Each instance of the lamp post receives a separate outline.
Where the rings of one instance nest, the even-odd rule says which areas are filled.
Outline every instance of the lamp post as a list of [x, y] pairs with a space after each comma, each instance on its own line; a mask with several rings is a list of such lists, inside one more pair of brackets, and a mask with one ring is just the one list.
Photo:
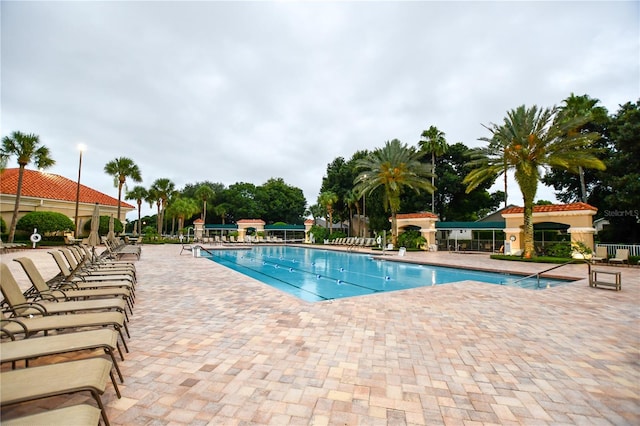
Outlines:
[[84, 144], [77, 145], [80, 152], [79, 157], [78, 177], [77, 182], [76, 200], [75, 207], [75, 236], [76, 240], [79, 236], [79, 216], [78, 218], [79, 212], [79, 207], [80, 185], [81, 174], [82, 160], [82, 155], [85, 148]]

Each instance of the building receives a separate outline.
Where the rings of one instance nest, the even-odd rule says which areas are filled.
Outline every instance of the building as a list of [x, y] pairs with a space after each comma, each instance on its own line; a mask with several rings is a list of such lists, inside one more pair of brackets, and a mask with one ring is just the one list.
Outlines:
[[[77, 188], [77, 182], [56, 174], [25, 169], [24, 171], [18, 218], [19, 219], [27, 213], [35, 211], [49, 211], [61, 213], [67, 216], [75, 223], [75, 212]], [[117, 215], [118, 200], [103, 193], [81, 184], [80, 189], [78, 208], [78, 227], [82, 230], [86, 222], [90, 220], [96, 203], [100, 206], [100, 216]], [[15, 206], [19, 168], [8, 168], [0, 173], [0, 214], [9, 227]], [[121, 202], [120, 221], [124, 223], [127, 213], [137, 208], [125, 202]]]

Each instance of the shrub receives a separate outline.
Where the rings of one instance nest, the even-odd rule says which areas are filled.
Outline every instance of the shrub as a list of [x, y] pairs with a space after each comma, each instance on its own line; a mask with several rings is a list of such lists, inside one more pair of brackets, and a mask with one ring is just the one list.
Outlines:
[[572, 258], [572, 248], [570, 243], [565, 242], [563, 243], [557, 243], [550, 246], [547, 250], [547, 254], [552, 257], [561, 258]]
[[0, 217], [0, 234], [3, 234], [7, 232], [7, 225], [3, 218]]
[[64, 214], [56, 212], [43, 211], [41, 212], [30, 212], [18, 220], [16, 227], [16, 229], [30, 233], [36, 228], [39, 234], [51, 233], [67, 231], [75, 228], [75, 226], [73, 221]]
[[310, 229], [310, 231], [309, 232], [313, 234], [316, 243], [321, 243], [326, 239], [328, 239], [329, 233], [327, 229], [323, 227], [317, 225], [313, 225]]
[[422, 245], [426, 243], [426, 239], [422, 236], [420, 232], [416, 230], [407, 230], [398, 236], [398, 245], [402, 247], [408, 248], [412, 248], [419, 249]]
[[[104, 235], [108, 234], [109, 226], [110, 216], [100, 216], [100, 221], [98, 231], [98, 235]], [[114, 233], [118, 234], [122, 232], [124, 228], [122, 222], [118, 219], [114, 217]], [[84, 226], [84, 230], [88, 233], [91, 229], [91, 224], [92, 220], [89, 220]], [[144, 228], [146, 229], [150, 227]]]

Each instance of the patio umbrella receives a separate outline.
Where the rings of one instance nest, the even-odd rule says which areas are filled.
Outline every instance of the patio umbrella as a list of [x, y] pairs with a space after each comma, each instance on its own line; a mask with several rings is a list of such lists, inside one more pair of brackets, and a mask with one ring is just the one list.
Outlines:
[[100, 244], [100, 240], [98, 232], [99, 228], [100, 219], [99, 212], [99, 207], [98, 203], [96, 203], [92, 214], [91, 225], [90, 233], [88, 239], [88, 244], [94, 248]]
[[108, 229], [107, 239], [111, 240], [115, 240], [114, 225], [114, 218], [112, 214], [110, 217], [109, 224], [109, 231]]

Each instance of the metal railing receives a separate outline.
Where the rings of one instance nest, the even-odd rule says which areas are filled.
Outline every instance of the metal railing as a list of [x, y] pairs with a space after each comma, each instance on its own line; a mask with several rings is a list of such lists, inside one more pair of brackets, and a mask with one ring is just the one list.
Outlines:
[[626, 244], [610, 244], [598, 243], [595, 247], [606, 247], [608, 255], [614, 256], [617, 249], [629, 249], [629, 255], [634, 256], [640, 256], [640, 245]]
[[571, 260], [562, 264], [556, 265], [550, 268], [529, 275], [519, 279], [513, 282], [512, 284], [515, 284], [526, 279], [531, 278], [535, 276], [537, 281], [536, 287], [539, 288], [540, 286], [540, 276], [545, 273], [559, 268], [566, 265], [575, 263], [575, 260]]

